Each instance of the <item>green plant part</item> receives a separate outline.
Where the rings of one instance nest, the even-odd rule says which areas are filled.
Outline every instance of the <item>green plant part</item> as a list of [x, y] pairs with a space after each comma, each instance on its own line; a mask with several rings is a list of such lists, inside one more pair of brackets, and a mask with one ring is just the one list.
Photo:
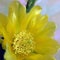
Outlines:
[[26, 9], [27, 14], [28, 13], [34, 5], [36, 1], [37, 0], [28, 0], [27, 2]]

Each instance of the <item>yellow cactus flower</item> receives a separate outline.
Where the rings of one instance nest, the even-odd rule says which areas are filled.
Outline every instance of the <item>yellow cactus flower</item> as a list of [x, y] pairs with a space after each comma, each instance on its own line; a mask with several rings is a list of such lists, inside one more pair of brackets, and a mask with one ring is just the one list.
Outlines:
[[5, 60], [54, 60], [55, 58], [53, 56], [57, 51], [59, 47], [58, 43], [55, 41], [57, 40], [55, 40], [51, 37], [55, 34], [54, 33], [56, 27], [54, 23], [55, 22], [50, 22], [48, 21], [48, 17], [49, 16], [45, 15], [44, 16], [40, 14], [41, 10], [41, 7], [39, 6], [35, 6], [31, 9], [29, 13], [26, 13], [26, 9], [23, 5], [16, 1], [15, 1], [11, 3], [9, 7], [8, 17], [7, 17], [2, 14], [0, 14], [0, 31], [3, 36], [4, 36], [4, 41], [3, 39], [2, 45], [3, 49], [7, 50], [6, 51], [4, 57]]

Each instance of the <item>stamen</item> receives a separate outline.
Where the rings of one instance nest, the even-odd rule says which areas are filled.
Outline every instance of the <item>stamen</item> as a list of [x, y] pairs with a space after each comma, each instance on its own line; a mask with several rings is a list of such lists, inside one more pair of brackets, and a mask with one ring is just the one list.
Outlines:
[[33, 38], [31, 33], [24, 32], [20, 32], [20, 33], [16, 35], [13, 43], [13, 49], [15, 52], [15, 54], [22, 54], [27, 55], [33, 51], [34, 49], [34, 43]]

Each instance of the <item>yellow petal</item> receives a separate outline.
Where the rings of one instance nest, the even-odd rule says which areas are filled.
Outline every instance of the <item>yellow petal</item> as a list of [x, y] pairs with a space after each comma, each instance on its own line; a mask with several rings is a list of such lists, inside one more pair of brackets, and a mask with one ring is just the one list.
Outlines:
[[9, 8], [8, 21], [9, 19], [7, 27], [8, 32], [12, 33], [12, 34], [16, 32], [18, 32], [18, 31], [20, 28], [21, 20], [22, 22], [24, 15], [25, 17], [26, 10], [25, 12], [25, 7], [18, 2], [19, 1], [15, 1], [11, 3]]
[[4, 57], [4, 59], [9, 60], [17, 60], [14, 54], [13, 54], [8, 46], [6, 46], [6, 51]]
[[35, 38], [36, 45], [36, 49], [34, 50], [38, 53], [45, 54], [55, 54], [57, 51], [59, 47], [59, 46], [56, 40], [54, 40], [51, 38], [45, 36], [41, 36], [37, 38]]
[[[0, 37], [3, 36], [4, 38], [6, 26], [8, 21], [7, 20], [7, 16], [3, 15], [5, 14], [0, 14]], [[4, 41], [0, 40], [0, 44], [1, 43]]]
[[7, 24], [7, 18], [4, 14], [0, 14], [0, 33], [2, 31], [2, 27], [4, 27], [5, 28]]
[[6, 51], [4, 55], [4, 59], [9, 60], [21, 60], [21, 58], [18, 59], [18, 58], [13, 52], [11, 49], [10, 45], [8, 44], [6, 44]]
[[30, 21], [32, 21], [32, 19], [36, 17], [36, 16], [40, 14], [41, 10], [41, 7], [40, 6], [37, 6], [33, 7], [29, 13], [27, 13], [26, 19], [23, 20], [21, 24], [21, 28], [22, 30], [26, 29], [29, 24]]
[[38, 16], [37, 16], [33, 18], [32, 18], [31, 22], [30, 22], [28, 27], [29, 31], [35, 35], [36, 35], [40, 32], [41, 32], [44, 27], [44, 25], [45, 27], [48, 22], [48, 16], [44, 15], [46, 16], [42, 16], [40, 15]]
[[5, 49], [6, 49], [6, 43], [9, 42], [7, 43], [11, 42], [12, 38], [11, 40], [12, 36], [11, 38], [10, 34], [8, 34], [8, 32], [4, 29], [2, 29], [3, 33], [4, 40], [2, 42], [2, 48]]
[[49, 36], [49, 37], [54, 35], [55, 30], [56, 28], [56, 26], [54, 22], [48, 22], [47, 24], [39, 34], [41, 36]]
[[56, 59], [51, 56], [45, 55], [35, 54], [33, 55], [32, 55], [26, 58], [26, 60], [54, 60]]
[[7, 24], [7, 18], [4, 14], [0, 14], [0, 24], [1, 24], [5, 27]]

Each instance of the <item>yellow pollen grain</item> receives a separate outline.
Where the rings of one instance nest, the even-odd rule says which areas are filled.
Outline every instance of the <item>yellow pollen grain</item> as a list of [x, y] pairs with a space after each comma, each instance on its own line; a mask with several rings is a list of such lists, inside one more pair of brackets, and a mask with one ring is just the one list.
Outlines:
[[21, 32], [17, 34], [16, 34], [15, 38], [13, 42], [13, 49], [15, 52], [15, 54], [22, 54], [27, 55], [33, 51], [34, 49], [34, 43], [33, 38], [31, 34], [26, 32]]

